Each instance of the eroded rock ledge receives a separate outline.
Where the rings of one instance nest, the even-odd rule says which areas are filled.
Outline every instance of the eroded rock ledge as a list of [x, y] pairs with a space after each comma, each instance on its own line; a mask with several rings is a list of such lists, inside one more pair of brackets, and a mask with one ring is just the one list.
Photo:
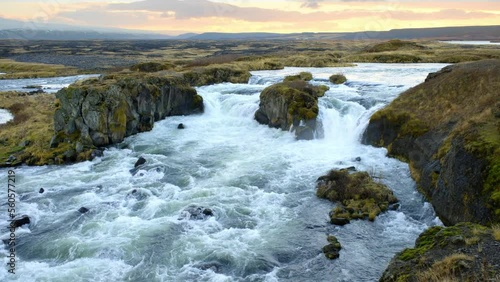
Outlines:
[[161, 120], [169, 116], [199, 113], [203, 112], [203, 98], [181, 78], [157, 75], [135, 75], [119, 76], [110, 75], [95, 79], [87, 80], [63, 89], [56, 94], [58, 107], [54, 116], [54, 124], [55, 134], [51, 142], [51, 147], [69, 143], [74, 145], [64, 155], [65, 161], [71, 161], [89, 158], [88, 154], [95, 148], [122, 142], [125, 137], [152, 129], [154, 122]]

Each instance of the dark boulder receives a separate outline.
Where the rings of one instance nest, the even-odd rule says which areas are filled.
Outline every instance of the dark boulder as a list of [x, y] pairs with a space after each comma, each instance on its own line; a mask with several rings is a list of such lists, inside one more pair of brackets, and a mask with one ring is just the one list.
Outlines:
[[40, 188], [39, 191], [40, 195], [41, 194], [45, 192], [44, 188]]
[[136, 162], [134, 166], [134, 168], [136, 168], [146, 163], [147, 162], [145, 158], [141, 157], [136, 161]]
[[31, 222], [29, 217], [25, 215], [24, 214], [21, 218], [12, 220], [10, 224], [10, 227], [13, 228], [17, 228], [27, 224], [30, 224]]
[[177, 127], [177, 129], [185, 129], [185, 127], [183, 123], [180, 123]]
[[188, 207], [181, 212], [181, 217], [180, 215], [179, 220], [183, 219], [198, 220], [204, 220], [214, 215], [213, 211], [211, 209], [200, 206], [197, 206], [193, 205]]
[[77, 211], [83, 214], [87, 213], [88, 211], [89, 213], [89, 209], [85, 207], [82, 207]]

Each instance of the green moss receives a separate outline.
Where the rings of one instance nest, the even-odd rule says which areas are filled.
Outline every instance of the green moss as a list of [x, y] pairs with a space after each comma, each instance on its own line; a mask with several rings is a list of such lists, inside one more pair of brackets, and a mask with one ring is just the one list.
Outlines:
[[329, 174], [321, 177], [317, 189], [317, 197], [326, 198], [332, 201], [341, 203], [330, 213], [331, 218], [362, 219], [368, 219], [372, 221], [382, 212], [387, 210], [389, 205], [397, 201], [392, 192], [385, 185], [374, 182], [366, 172], [358, 172], [351, 174], [345, 170], [331, 170]]
[[311, 73], [309, 72], [301, 72], [300, 74], [296, 75], [286, 76], [284, 80], [284, 82], [289, 82], [297, 80], [309, 81], [313, 79], [313, 77]]
[[330, 75], [329, 81], [334, 84], [342, 84], [346, 82], [347, 80], [347, 78], [342, 74], [335, 74], [331, 76]]

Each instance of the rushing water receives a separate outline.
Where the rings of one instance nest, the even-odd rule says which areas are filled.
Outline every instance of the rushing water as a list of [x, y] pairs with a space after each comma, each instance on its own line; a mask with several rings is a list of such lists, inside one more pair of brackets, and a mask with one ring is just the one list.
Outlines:
[[0, 124], [4, 124], [13, 119], [13, 117], [11, 113], [7, 110], [3, 109], [0, 109]]
[[[16, 169], [17, 208], [20, 214], [30, 215], [32, 223], [16, 230], [18, 262], [15, 275], [8, 274], [6, 268], [1, 269], [0, 280], [35, 281], [376, 281], [396, 252], [413, 245], [418, 234], [428, 227], [440, 223], [429, 204], [417, 193], [406, 164], [386, 157], [386, 149], [361, 145], [359, 139], [371, 115], [407, 89], [423, 81], [427, 74], [442, 68], [442, 64], [360, 64], [350, 68], [288, 68], [284, 70], [254, 72], [249, 84], [222, 84], [197, 88], [205, 102], [206, 112], [202, 115], [169, 118], [156, 124], [152, 131], [127, 138], [123, 144], [107, 150], [101, 159], [68, 166], [25, 167]], [[269, 128], [254, 121], [253, 116], [259, 105], [259, 94], [266, 86], [279, 81], [286, 75], [301, 71], [312, 71], [315, 84], [325, 84], [332, 87], [320, 101], [320, 117], [325, 131], [324, 138], [311, 141], [295, 141], [292, 133]], [[354, 165], [375, 175], [391, 188], [401, 201], [401, 210], [384, 213], [373, 222], [355, 221], [343, 228], [328, 223], [328, 213], [334, 204], [315, 197], [315, 180], [332, 168], [340, 168]], [[334, 261], [327, 260], [320, 250], [326, 243], [327, 233], [337, 236], [343, 247], [340, 258]], [[203, 220], [189, 220], [182, 216], [182, 211], [192, 204], [211, 208], [216, 216]], [[6, 200], [2, 200], [0, 222], [2, 239], [8, 238]], [[332, 85], [327, 81], [330, 74], [343, 72], [350, 81], [344, 85]], [[129, 171], [139, 156], [144, 156], [148, 163], [134, 176]], [[2, 185], [6, 188], [7, 169], [0, 171]], [[90, 212], [82, 215], [77, 210], [84, 205]], [[187, 125], [185, 130], [176, 129], [179, 122]], [[1, 250], [0, 254], [6, 263], [7, 250]], [[6, 189], [1, 189], [0, 198], [6, 199]], [[46, 192], [39, 195], [38, 190], [43, 187]]]
[[54, 93], [63, 88], [78, 80], [91, 78], [93, 77], [97, 77], [100, 75], [78, 75], [76, 76], [58, 77], [46, 78], [24, 79], [8, 79], [0, 80], [0, 91], [17, 91], [28, 92], [36, 90], [39, 88], [48, 93]]
[[466, 41], [454, 40], [456, 41], [450, 40], [452, 41], [441, 41], [439, 42], [451, 44], [466, 45], [500, 45], [500, 42], [482, 41]]

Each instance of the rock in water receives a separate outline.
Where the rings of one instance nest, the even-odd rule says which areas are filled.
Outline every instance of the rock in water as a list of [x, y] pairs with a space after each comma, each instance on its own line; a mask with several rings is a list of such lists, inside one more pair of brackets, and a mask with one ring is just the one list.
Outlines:
[[329, 87], [324, 86], [314, 86], [298, 77], [296, 80], [282, 82], [268, 87], [260, 94], [260, 103], [259, 108], [255, 114], [255, 118], [259, 123], [268, 125], [269, 127], [278, 128], [286, 131], [293, 130], [297, 139], [308, 140], [313, 139], [317, 126], [317, 117], [319, 112], [318, 101], [318, 97], [322, 97]]
[[335, 259], [339, 258], [340, 255], [341, 245], [335, 236], [330, 235], [327, 237], [327, 241], [330, 243], [322, 248], [323, 252], [328, 259]]
[[134, 166], [134, 168], [136, 168], [146, 163], [147, 162], [145, 158], [141, 157], [137, 160], [137, 161]]
[[11, 221], [10, 226], [10, 227], [17, 228], [27, 224], [30, 224], [30, 218], [28, 216], [24, 215], [19, 219], [15, 219]]
[[177, 128], [178, 129], [185, 129], [185, 127], [183, 123], [180, 123]]
[[194, 206], [190, 206], [181, 212], [181, 216], [180, 216], [179, 220], [187, 218], [187, 219], [194, 220], [203, 220], [215, 215], [211, 209], [200, 206], [196, 206], [192, 205]]
[[81, 207], [78, 211], [83, 214], [84, 214], [90, 211], [88, 210], [90, 209], [83, 207]]
[[338, 204], [329, 214], [331, 223], [337, 225], [344, 225], [350, 223], [350, 220], [367, 218], [372, 221], [382, 212], [387, 211], [390, 205], [398, 202], [392, 191], [384, 185], [373, 181], [367, 172], [360, 172], [350, 173], [348, 168], [339, 170], [331, 170], [327, 175], [319, 177], [317, 181], [317, 196], [321, 198], [325, 198]]
[[157, 74], [138, 74], [112, 74], [104, 76], [99, 79], [92, 79], [74, 84], [57, 92], [56, 96], [60, 104], [54, 115], [54, 122], [55, 136], [51, 143], [51, 147], [56, 147], [60, 144], [75, 144], [79, 141], [87, 151], [92, 149], [122, 142], [125, 137], [151, 130], [155, 122], [174, 115], [186, 115], [203, 112], [203, 98], [181, 78]]
[[40, 195], [41, 194], [45, 192], [44, 188], [40, 188], [39, 191]]

